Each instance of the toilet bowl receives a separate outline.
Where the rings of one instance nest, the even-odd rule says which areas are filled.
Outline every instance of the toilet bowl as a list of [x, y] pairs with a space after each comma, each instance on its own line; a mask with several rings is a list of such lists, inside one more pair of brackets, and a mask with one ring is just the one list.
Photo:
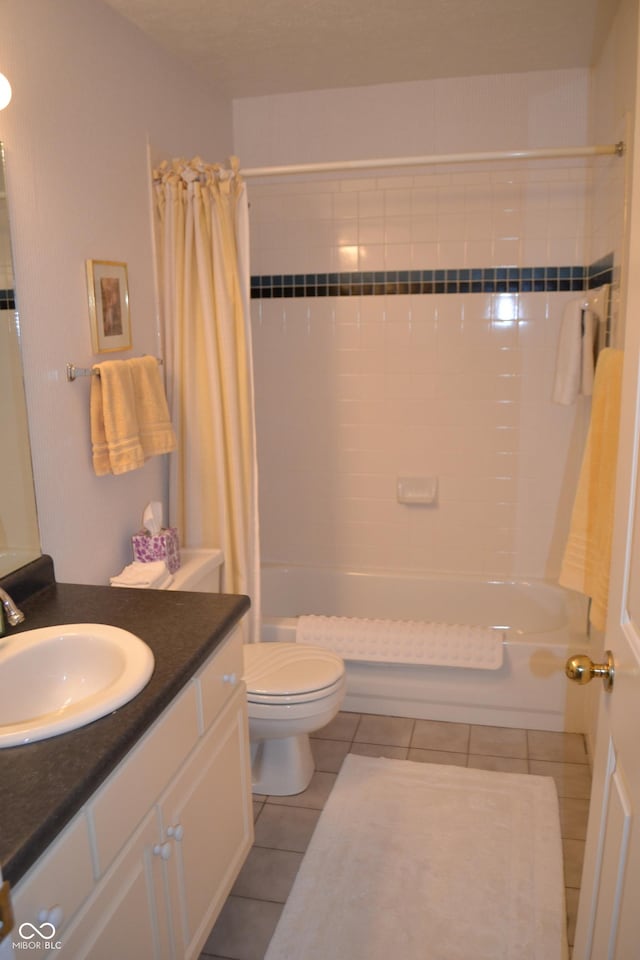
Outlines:
[[310, 733], [324, 726], [334, 718], [344, 698], [346, 681], [344, 663], [341, 657], [329, 651], [298, 643], [257, 643], [243, 645], [245, 686], [246, 684], [251, 748], [253, 792], [259, 794], [286, 796], [300, 793], [308, 786], [315, 768], [309, 738]]

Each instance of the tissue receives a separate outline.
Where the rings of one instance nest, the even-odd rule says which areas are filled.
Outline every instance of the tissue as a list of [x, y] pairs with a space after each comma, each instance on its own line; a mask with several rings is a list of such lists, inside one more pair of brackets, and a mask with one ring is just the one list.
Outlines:
[[157, 501], [151, 501], [145, 508], [143, 512], [142, 523], [143, 530], [147, 531], [150, 536], [155, 536], [159, 534], [162, 528], [163, 511], [162, 504]]
[[181, 566], [177, 529], [172, 527], [162, 528], [162, 503], [153, 500], [145, 507], [142, 520], [143, 529], [132, 537], [132, 543], [134, 560], [145, 563], [161, 560], [165, 561], [168, 571], [173, 575]]

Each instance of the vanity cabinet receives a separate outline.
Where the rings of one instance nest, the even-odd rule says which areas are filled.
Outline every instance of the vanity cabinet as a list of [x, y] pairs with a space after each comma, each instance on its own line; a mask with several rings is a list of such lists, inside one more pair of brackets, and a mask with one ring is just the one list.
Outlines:
[[171, 905], [164, 905], [162, 863], [152, 852], [158, 841], [158, 822], [156, 810], [151, 810], [112, 867], [96, 886], [85, 905], [69, 923], [56, 930], [56, 941], [60, 946], [55, 955], [70, 959], [113, 960], [117, 957], [123, 960], [162, 960], [179, 955], [172, 951], [168, 913]]
[[242, 647], [239, 629], [235, 630], [158, 720], [18, 886], [13, 897], [16, 924], [11, 938], [16, 940], [20, 924], [26, 921], [36, 926], [49, 921], [55, 928], [56, 955], [71, 960], [159, 960], [197, 957], [254, 840], [246, 696], [242, 677]]

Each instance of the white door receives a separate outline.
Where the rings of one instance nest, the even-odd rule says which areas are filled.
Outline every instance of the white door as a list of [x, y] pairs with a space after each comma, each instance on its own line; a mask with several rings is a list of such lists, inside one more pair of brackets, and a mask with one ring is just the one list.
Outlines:
[[[640, 472], [639, 440], [640, 436], [640, 399], [638, 395], [640, 356], [640, 175], [637, 169], [632, 191], [628, 256], [622, 280], [626, 301], [625, 359], [609, 611], [605, 645], [614, 653], [615, 675], [612, 691], [601, 693], [591, 806], [573, 960], [638, 960], [640, 953]], [[632, 156], [640, 157], [640, 129], [635, 131]]]

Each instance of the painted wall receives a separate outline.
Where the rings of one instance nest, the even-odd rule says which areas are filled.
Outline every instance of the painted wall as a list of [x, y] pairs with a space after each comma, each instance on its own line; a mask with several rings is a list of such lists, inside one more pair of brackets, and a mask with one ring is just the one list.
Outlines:
[[410, 82], [239, 99], [234, 102], [234, 145], [244, 167], [289, 163], [419, 155], [475, 150], [503, 150], [536, 147], [568, 146], [586, 143], [589, 73], [585, 70], [568, 70]]
[[[251, 182], [252, 272], [262, 277], [253, 302], [263, 555], [266, 560], [525, 576], [556, 577], [567, 530], [588, 407], [586, 400], [566, 408], [551, 401], [559, 327], [566, 302], [580, 296], [574, 280], [589, 261], [586, 240], [592, 174], [583, 162], [553, 162], [516, 167], [503, 164], [397, 171], [391, 175]], [[589, 71], [561, 71], [250, 99], [234, 103], [234, 142], [243, 167], [327, 159], [583, 144], [588, 142]], [[395, 500], [398, 476], [437, 476], [438, 501], [430, 506], [405, 506]], [[319, 287], [334, 272], [337, 284]]]
[[85, 274], [86, 259], [113, 260], [127, 262], [135, 355], [159, 353], [151, 228], [148, 144], [154, 157], [202, 155], [222, 159], [232, 150], [231, 107], [199, 84], [189, 70], [146, 40], [142, 34], [97, 0], [5, 0], [0, 7], [0, 62], [13, 87], [13, 101], [0, 116], [0, 137], [6, 145], [8, 192], [13, 235], [17, 295], [22, 328], [25, 375], [42, 548], [54, 557], [58, 580], [101, 583], [131, 560], [129, 537], [138, 527], [144, 504], [151, 498], [164, 499], [166, 466], [162, 459], [151, 460], [141, 470], [118, 477], [96, 478], [90, 459], [89, 379], [66, 383], [65, 366], [68, 361], [84, 367], [100, 359], [92, 353]]

